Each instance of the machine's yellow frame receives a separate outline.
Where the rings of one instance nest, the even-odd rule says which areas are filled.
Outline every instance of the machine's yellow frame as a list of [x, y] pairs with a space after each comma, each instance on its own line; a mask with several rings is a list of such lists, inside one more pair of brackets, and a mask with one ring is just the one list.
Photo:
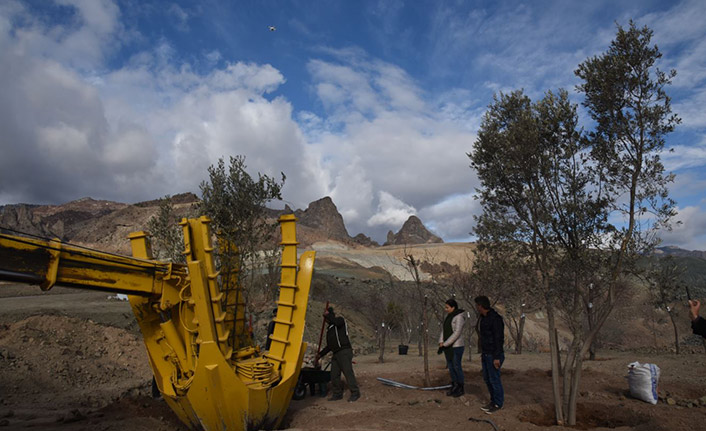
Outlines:
[[[0, 279], [38, 284], [45, 290], [57, 285], [126, 293], [142, 333], [157, 386], [168, 404], [182, 421], [192, 429], [221, 430], [247, 430], [274, 429], [280, 424], [287, 410], [297, 382], [306, 345], [302, 340], [315, 255], [313, 251], [303, 253], [297, 265], [296, 217], [284, 214], [279, 220], [282, 236], [281, 282], [275, 326], [269, 352], [260, 352], [246, 333], [243, 293], [237, 282], [237, 267], [217, 272], [209, 218], [182, 220], [187, 265], [172, 264], [153, 260], [147, 232], [136, 232], [130, 235], [133, 254], [131, 258], [64, 244], [58, 240], [45, 241], [0, 233]], [[235, 247], [229, 244], [218, 244], [222, 247]]]

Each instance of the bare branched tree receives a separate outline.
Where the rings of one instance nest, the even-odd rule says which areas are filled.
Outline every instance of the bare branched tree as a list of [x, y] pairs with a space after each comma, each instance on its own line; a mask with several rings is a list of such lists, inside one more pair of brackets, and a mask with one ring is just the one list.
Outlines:
[[650, 288], [653, 304], [656, 308], [663, 309], [667, 312], [673, 327], [674, 335], [674, 342], [676, 355], [681, 353], [680, 347], [678, 326], [676, 320], [678, 311], [675, 305], [678, 301], [685, 302], [684, 298], [686, 293], [684, 279], [683, 279], [686, 267], [679, 265], [672, 255], [667, 257], [654, 259], [647, 273], [645, 278]]

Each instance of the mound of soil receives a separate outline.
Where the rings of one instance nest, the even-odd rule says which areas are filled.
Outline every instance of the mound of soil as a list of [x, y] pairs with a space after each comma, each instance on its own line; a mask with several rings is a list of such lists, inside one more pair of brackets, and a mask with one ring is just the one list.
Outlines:
[[136, 392], [151, 381], [151, 375], [145, 350], [141, 340], [134, 334], [123, 329], [99, 325], [91, 321], [71, 317], [43, 315], [30, 317], [18, 322], [0, 327], [0, 402], [4, 405], [17, 405], [31, 398], [37, 407], [46, 406], [55, 409], [74, 407], [103, 407], [124, 393]]

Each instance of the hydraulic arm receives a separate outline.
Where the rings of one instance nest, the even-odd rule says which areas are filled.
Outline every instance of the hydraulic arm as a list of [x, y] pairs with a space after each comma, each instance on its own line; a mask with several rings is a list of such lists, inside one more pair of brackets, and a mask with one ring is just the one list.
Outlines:
[[[40, 240], [0, 233], [0, 280], [37, 284], [45, 291], [56, 285], [101, 290], [126, 294], [142, 333], [157, 386], [170, 406], [184, 423], [194, 429], [221, 430], [271, 429], [279, 425], [289, 405], [298, 377], [306, 345], [303, 341], [304, 323], [314, 262], [314, 252], [305, 252], [297, 265], [297, 246], [294, 215], [279, 217], [282, 239], [281, 279], [277, 313], [270, 351], [262, 353], [253, 344], [246, 327], [242, 286], [237, 283], [239, 268], [222, 260], [223, 270], [216, 270], [209, 218], [184, 219], [181, 223], [184, 232], [186, 265], [153, 261], [147, 233], [138, 231], [130, 235], [133, 257], [127, 257], [65, 244], [58, 240]], [[234, 244], [220, 243], [218, 247], [238, 250]]]

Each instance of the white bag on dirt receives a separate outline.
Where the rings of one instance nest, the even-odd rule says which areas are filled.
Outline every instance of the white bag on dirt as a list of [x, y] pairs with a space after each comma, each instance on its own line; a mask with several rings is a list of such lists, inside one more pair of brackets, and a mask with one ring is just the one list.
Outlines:
[[658, 400], [657, 386], [660, 374], [660, 369], [657, 365], [648, 363], [642, 364], [638, 362], [633, 362], [628, 365], [628, 375], [627, 377], [631, 396], [652, 404], [657, 404]]

